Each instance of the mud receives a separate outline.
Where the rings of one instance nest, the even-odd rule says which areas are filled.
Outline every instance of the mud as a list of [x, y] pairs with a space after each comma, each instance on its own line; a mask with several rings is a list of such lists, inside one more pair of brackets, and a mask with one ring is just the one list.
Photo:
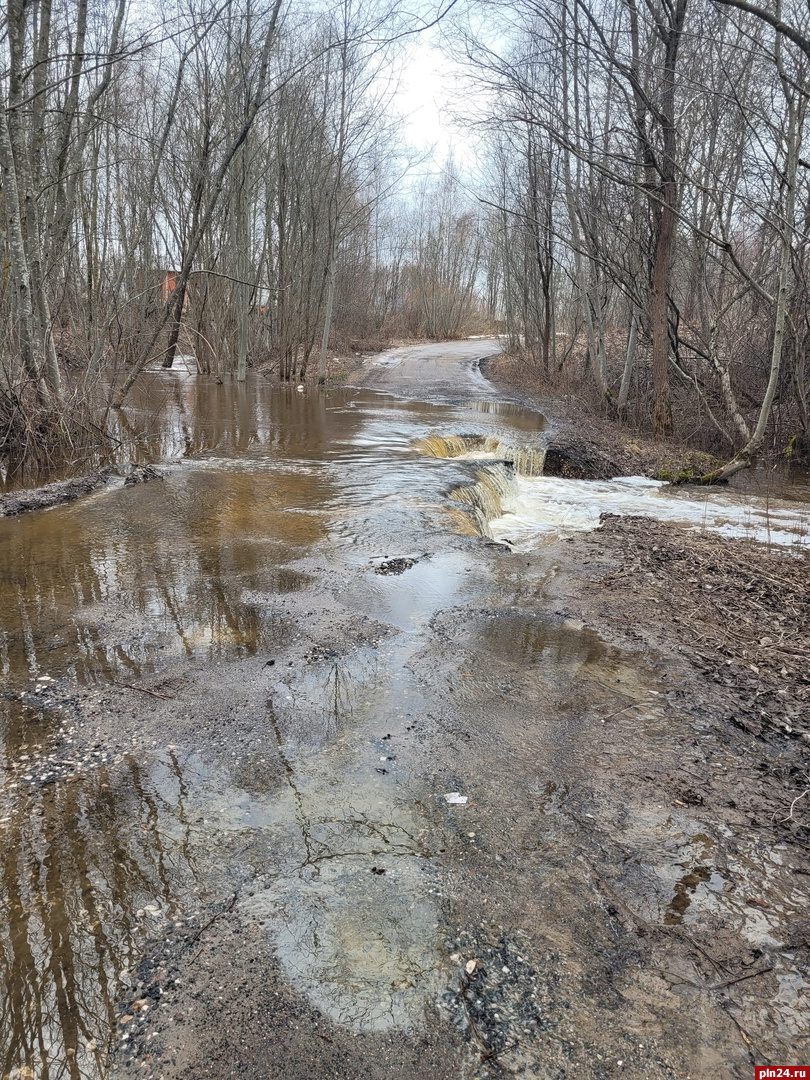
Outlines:
[[580, 479], [608, 479], [622, 474], [623, 468], [616, 460], [600, 449], [585, 444], [571, 433], [565, 435], [557, 435], [547, 448], [545, 456], [544, 475]]
[[38, 488], [12, 491], [0, 495], [0, 517], [13, 516], [33, 511], [46, 509], [76, 500], [101, 487], [108, 482], [110, 474], [105, 470], [66, 480], [53, 482]]
[[[597, 604], [581, 591], [580, 558], [588, 554], [593, 585], [613, 563], [610, 542], [587, 539], [567, 545], [550, 566], [498, 554], [499, 604], [482, 611], [476, 604], [435, 613], [423, 646], [409, 657], [403, 719], [388, 715], [368, 731], [366, 785], [374, 773], [420, 807], [421, 835], [399, 810], [392, 819], [419, 842], [401, 853], [398, 837], [347, 845], [346, 817], [324, 812], [314, 857], [359, 859], [348, 872], [361, 890], [352, 903], [379, 905], [375, 920], [361, 915], [353, 945], [344, 939], [338, 961], [353, 1009], [364, 1004], [364, 952], [388, 988], [412, 981], [432, 989], [423, 1008], [375, 1035], [374, 1010], [350, 1018], [316, 955], [289, 968], [267, 926], [284, 918], [288, 901], [264, 880], [269, 855], [260, 848], [231, 865], [240, 875], [229, 898], [220, 884], [222, 914], [206, 909], [204, 929], [189, 948], [170, 926], [119, 1010], [127, 1016], [148, 987], [169, 985], [139, 1036], [118, 1044], [119, 1075], [214, 1076], [306, 1075], [363, 1076], [556, 1076], [575, 1069], [591, 1076], [690, 1076], [710, 1068], [721, 1076], [748, 1076], [752, 1064], [800, 1053], [806, 1029], [802, 991], [808, 958], [806, 825], [785, 821], [807, 765], [795, 741], [756, 742], [728, 721], [734, 698], [668, 649], [662, 623], [653, 643], [639, 626], [643, 603]], [[204, 721], [216, 697], [233, 710], [225, 752], [244, 754], [259, 721], [254, 686], [242, 681], [239, 695], [212, 681], [184, 692], [188, 729], [171, 722], [176, 739], [206, 743], [217, 736]], [[312, 624], [318, 640], [277, 657], [289, 686], [328, 680], [330, 665], [356, 665], [358, 647], [344, 644], [360, 627], [329, 627], [326, 612]], [[292, 940], [327, 949], [336, 930], [313, 914], [335, 905], [330, 882], [318, 874], [309, 896], [291, 894], [307, 915], [288, 924]], [[433, 937], [433, 967], [394, 948], [390, 973], [374, 942], [394, 940], [397, 926], [411, 942]], [[376, 881], [406, 895], [387, 931]], [[135, 712], [144, 741], [170, 721], [169, 707], [159, 700], [145, 732], [143, 710]], [[466, 806], [441, 807], [442, 793], [457, 790], [469, 796]], [[373, 650], [392, 648], [391, 634], [376, 627]], [[350, 708], [348, 699], [323, 724], [339, 726]], [[375, 821], [354, 799], [350, 804], [355, 821]], [[413, 878], [401, 855], [427, 864]], [[327, 982], [320, 1015], [311, 1005]], [[255, 765], [237, 784], [255, 783]], [[464, 968], [478, 960], [474, 979]]]
[[[194, 459], [162, 470], [165, 480], [55, 512], [42, 548], [35, 530], [4, 536], [15, 600], [0, 655], [6, 674], [0, 852], [5, 889], [2, 1069], [80, 1078], [448, 1077], [750, 1077], [753, 1064], [800, 1063], [808, 1048], [808, 825], [805, 663], [773, 649], [806, 649], [806, 560], [685, 533], [674, 525], [622, 520], [524, 554], [471, 535], [450, 495], [477, 468], [475, 461], [427, 457], [419, 440], [464, 434], [537, 449], [544, 424], [475, 374], [486, 345], [466, 344], [382, 358], [367, 380], [395, 401], [358, 392], [265, 405], [270, 424], [244, 415], [242, 447], [189, 427]], [[733, 567], [748, 581], [785, 581], [749, 589], [746, 607], [713, 602]], [[723, 628], [745, 616], [747, 637], [729, 644]], [[48, 578], [44, 563], [54, 548], [65, 556]], [[710, 586], [695, 602], [687, 574]], [[744, 656], [753, 640], [774, 662]]]

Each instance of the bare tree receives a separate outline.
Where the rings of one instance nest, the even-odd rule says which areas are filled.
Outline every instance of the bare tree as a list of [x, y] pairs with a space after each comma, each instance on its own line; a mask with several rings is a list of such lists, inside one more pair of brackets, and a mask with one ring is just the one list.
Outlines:
[[[797, 3], [766, 18], [748, 0], [623, 0], [614, 4], [599, 0], [524, 1], [487, 7], [487, 14], [502, 12], [489, 40], [479, 30], [460, 34], [473, 82], [483, 100], [496, 179], [484, 195], [499, 256], [487, 255], [510, 340], [545, 365], [543, 340], [532, 340], [548, 306], [553, 310], [558, 362], [548, 373], [589, 382], [606, 405], [645, 421], [661, 436], [673, 429], [673, 401], [682, 416], [697, 414], [708, 422], [708, 436], [738, 449], [731, 471], [753, 459], [761, 447], [775, 401], [805, 431], [807, 413], [806, 306], [800, 284], [807, 272], [803, 220], [808, 205], [807, 178], [799, 164], [806, 121], [806, 18]], [[546, 249], [553, 261], [550, 301], [531, 285], [536, 264], [516, 259], [518, 235], [527, 249], [544, 234], [554, 237]], [[768, 33], [752, 35], [742, 22], [759, 17]], [[536, 150], [545, 144], [555, 151], [543, 159]], [[542, 160], [540, 186], [532, 164]]]
[[116, 394], [114, 406], [120, 409], [135, 380], [147, 363], [161, 331], [172, 315], [177, 323], [181, 315], [187, 284], [192, 271], [194, 261], [206, 231], [212, 220], [231, 164], [247, 137], [260, 108], [266, 103], [268, 74], [272, 50], [276, 40], [276, 31], [282, 0], [274, 0], [264, 31], [250, 94], [240, 128], [227, 144], [217, 167], [212, 170], [210, 190], [205, 202], [201, 200], [174, 289], [166, 301], [155, 330], [144, 347], [137, 361]]

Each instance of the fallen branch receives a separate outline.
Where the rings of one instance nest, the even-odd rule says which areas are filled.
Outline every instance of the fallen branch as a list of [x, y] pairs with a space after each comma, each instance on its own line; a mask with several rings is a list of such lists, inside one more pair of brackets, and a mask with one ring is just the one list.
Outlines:
[[123, 688], [127, 688], [136, 691], [155, 697], [166, 700], [175, 700], [176, 695], [168, 695], [143, 687], [132, 684], [128, 684], [119, 683], [118, 685]]
[[772, 965], [770, 965], [759, 969], [708, 987], [709, 989], [714, 991], [724, 989], [743, 981], [769, 972], [773, 970]]

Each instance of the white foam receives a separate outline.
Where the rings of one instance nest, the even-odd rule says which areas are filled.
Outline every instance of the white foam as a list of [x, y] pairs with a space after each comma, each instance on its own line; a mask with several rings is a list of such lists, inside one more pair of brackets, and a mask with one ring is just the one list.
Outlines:
[[548, 477], [518, 477], [511, 492], [502, 499], [504, 514], [489, 524], [493, 537], [507, 542], [517, 550], [531, 550], [554, 538], [599, 528], [601, 514], [643, 515], [695, 529], [782, 546], [810, 547], [810, 506], [746, 495], [728, 490], [708, 489], [700, 494], [643, 477], [622, 477], [607, 481], [587, 481]]

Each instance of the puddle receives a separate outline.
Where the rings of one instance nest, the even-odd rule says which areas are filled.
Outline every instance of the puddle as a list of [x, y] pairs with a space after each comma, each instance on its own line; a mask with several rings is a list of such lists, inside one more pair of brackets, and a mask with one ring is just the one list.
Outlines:
[[[616, 838], [627, 852], [620, 881], [616, 883], [629, 906], [649, 922], [696, 932], [735, 935], [734, 940], [746, 942], [751, 950], [749, 969], [768, 968], [779, 986], [779, 994], [760, 1008], [755, 1001], [748, 1004], [750, 1029], [769, 1039], [777, 1029], [786, 1035], [806, 1030], [809, 983], [806, 971], [799, 970], [786, 932], [806, 917], [807, 891], [790, 869], [787, 847], [725, 830], [715, 838], [702, 822], [684, 814], [635, 806], [617, 830]], [[737, 954], [730, 959], [736, 971], [741, 959]]]
[[470, 567], [470, 559], [454, 550], [414, 557], [412, 566], [397, 574], [379, 573], [373, 564], [366, 564], [371, 572], [353, 584], [351, 595], [342, 595], [342, 600], [350, 609], [366, 613], [378, 621], [411, 634], [425, 630], [434, 614], [443, 607], [462, 601], [467, 591], [475, 588], [477, 583], [466, 574]]
[[204, 658], [250, 655], [274, 642], [283, 629], [267, 606], [267, 596], [306, 584], [282, 565], [324, 535], [323, 521], [309, 507], [326, 495], [320, 478], [273, 473], [167, 473], [164, 480], [124, 489], [45, 514], [0, 521], [0, 570], [6, 602], [0, 637], [0, 660], [5, 677], [26, 678], [46, 673], [68, 675], [85, 684], [123, 674], [133, 678], [156, 669], [169, 653]]
[[570, 670], [579, 666], [600, 664], [614, 668], [627, 663], [627, 655], [620, 650], [607, 645], [595, 631], [545, 615], [510, 611], [490, 617], [480, 625], [480, 641], [487, 648], [506, 659], [532, 665], [537, 664], [557, 670]]
[[[268, 929], [290, 981], [336, 1021], [364, 1031], [408, 1027], [422, 1015], [426, 999], [439, 990], [435, 929], [439, 921], [421, 804], [392, 778], [392, 770], [405, 766], [407, 751], [400, 739], [417, 704], [398, 655], [394, 677], [370, 655], [344, 667], [334, 696], [333, 665], [318, 663], [299, 680], [294, 700], [283, 680], [274, 682], [268, 702], [268, 740], [245, 761], [234, 759], [230, 774], [177, 747], [141, 762], [128, 756], [112, 761], [104, 751], [63, 782], [9, 791], [0, 811], [0, 870], [3, 880], [0, 926], [4, 1019], [0, 1029], [0, 1057], [6, 1068], [28, 1066], [39, 1076], [101, 1077], [119, 989], [146, 943], [191, 920], [249, 880], [251, 864], [262, 868], [254, 897], [243, 897], [245, 908]], [[25, 770], [36, 747], [21, 743], [26, 753]]]
[[[716, 843], [706, 834], [699, 832], [679, 832], [676, 825], [672, 830], [677, 838], [667, 842], [666, 847], [677, 856], [665, 877], [664, 889], [672, 887], [672, 896], [663, 911], [662, 921], [666, 925], [682, 925], [694, 898], [700, 901], [706, 896], [702, 887], [712, 892], [722, 893], [726, 880], [712, 865]], [[673, 872], [681, 875], [673, 882], [668, 880]]]
[[427, 1000], [437, 996], [443, 982], [436, 966], [438, 910], [428, 895], [429, 878], [415, 860], [377, 858], [382, 874], [371, 873], [368, 865], [356, 865], [349, 857], [324, 867], [318, 877], [305, 881], [284, 881], [281, 888], [251, 898], [246, 908], [259, 922], [270, 921], [276, 951], [291, 985], [334, 1021], [359, 1031], [406, 1030], [417, 1025]]
[[540, 413], [512, 403], [489, 400], [470, 401], [466, 408], [477, 413], [496, 416], [507, 421], [510, 427], [518, 431], [529, 433], [538, 433], [547, 430], [547, 422], [544, 416]]
[[144, 765], [132, 759], [102, 765], [80, 779], [31, 791], [11, 811], [6, 806], [0, 826], [0, 868], [3, 884], [0, 912], [2, 1019], [0, 1026], [0, 1059], [5, 1069], [28, 1066], [35, 1076], [95, 1077], [103, 1074], [119, 974], [134, 961], [145, 939], [154, 935], [183, 909], [190, 912], [207, 894], [197, 866], [203, 849], [188, 792], [189, 780], [178, 758], [170, 754], [160, 761]]
[[647, 711], [657, 711], [656, 699], [661, 685], [657, 676], [655, 655], [648, 652], [637, 654], [608, 644], [593, 630], [580, 623], [541, 613], [509, 610], [484, 616], [476, 621], [473, 635], [468, 640], [474, 649], [484, 649], [511, 665], [517, 662], [527, 678], [538, 676], [561, 691], [573, 689], [574, 699], [560, 698], [559, 707], [581, 705], [586, 691], [591, 705], [607, 694], [606, 702], [646, 703]]
[[[409, 736], [414, 718], [425, 708], [407, 670], [411, 645], [394, 646], [382, 657], [374, 650], [361, 651], [348, 662], [322, 662], [300, 676], [274, 681], [267, 711], [286, 779], [286, 791], [278, 795], [274, 813], [284, 827], [276, 845], [278, 872], [246, 902], [246, 909], [270, 934], [289, 982], [336, 1022], [364, 1032], [409, 1028], [419, 1021], [427, 1001], [438, 994], [441, 982], [436, 939], [439, 919], [428, 827], [421, 805], [406, 783]], [[314, 746], [322, 746], [326, 756], [312, 752]], [[306, 731], [301, 728], [301, 716], [308, 717]]]
[[[423, 803], [408, 782], [408, 731], [425, 706], [408, 673], [408, 658], [418, 639], [404, 638], [404, 645], [354, 651], [349, 659], [312, 656], [304, 670], [273, 672], [268, 681], [267, 723], [260, 746], [233, 760], [228, 773], [179, 748], [140, 762], [130, 756], [113, 760], [101, 745], [79, 763], [71, 755], [72, 730], [58, 708], [21, 705], [5, 725], [5, 785], [0, 808], [0, 857], [5, 888], [0, 923], [8, 1022], [0, 1026], [0, 1059], [9, 1067], [30, 1067], [36, 1075], [59, 1075], [96, 1080], [106, 1074], [105, 1055], [120, 987], [147, 942], [193, 920], [249, 879], [251, 865], [262, 867], [251, 897], [243, 896], [245, 910], [264, 925], [291, 984], [335, 1021], [357, 1030], [407, 1029], [419, 1023], [427, 1002], [439, 995], [442, 979], [436, 935], [440, 917]], [[367, 572], [374, 589], [386, 590], [405, 623], [425, 618], [450, 588], [445, 566], [443, 591], [429, 595], [421, 587], [437, 569], [425, 561], [390, 579]], [[294, 590], [307, 583], [295, 572], [276, 583]]]

